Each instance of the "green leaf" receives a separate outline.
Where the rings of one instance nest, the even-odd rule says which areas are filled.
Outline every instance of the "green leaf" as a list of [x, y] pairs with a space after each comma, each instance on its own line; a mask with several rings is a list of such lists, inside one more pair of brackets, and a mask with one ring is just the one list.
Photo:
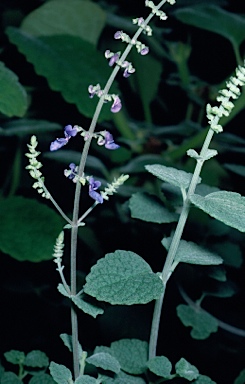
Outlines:
[[184, 378], [188, 380], [189, 381], [191, 381], [199, 376], [199, 372], [197, 368], [193, 365], [183, 358], [181, 358], [176, 364], [175, 366], [176, 372], [179, 376]]
[[[175, 257], [174, 262], [181, 262], [193, 264], [206, 265], [217, 265], [222, 264], [223, 261], [221, 257], [214, 253], [203, 248], [192, 242], [188, 242], [184, 240], [181, 240]], [[170, 244], [171, 238], [163, 238], [162, 244], [168, 251]]]
[[30, 379], [29, 384], [55, 384], [55, 383], [51, 376], [45, 373], [39, 373], [41, 374], [36, 374]]
[[177, 221], [178, 217], [176, 214], [170, 212], [164, 207], [162, 202], [158, 199], [151, 195], [143, 193], [136, 193], [130, 198], [129, 203], [129, 207], [131, 211], [131, 217], [139, 219], [144, 221], [156, 223], [168, 223], [172, 222]]
[[171, 184], [180, 188], [184, 188], [184, 189], [188, 188], [189, 185], [193, 175], [184, 171], [158, 164], [153, 164], [155, 165], [147, 165], [145, 168], [151, 173], [160, 179]]
[[243, 369], [240, 373], [238, 377], [235, 379], [234, 384], [244, 384], [245, 382], [245, 369]]
[[243, 262], [243, 257], [241, 249], [238, 244], [235, 244], [229, 241], [222, 241], [222, 243], [218, 243], [213, 245], [213, 250], [221, 255], [225, 265], [227, 265], [231, 266], [235, 268], [240, 268]]
[[117, 359], [121, 365], [121, 369], [128, 373], [137, 375], [142, 373], [146, 370], [148, 347], [148, 343], [137, 339], [122, 339], [111, 344], [111, 349], [114, 355]]
[[75, 380], [75, 384], [96, 384], [98, 383], [96, 379], [88, 375], [84, 375], [80, 377]]
[[71, 372], [68, 368], [63, 365], [52, 362], [51, 361], [49, 369], [52, 376], [56, 383], [57, 382], [59, 384], [71, 384], [72, 382], [72, 376]]
[[57, 287], [58, 291], [64, 296], [69, 298], [71, 297], [67, 291], [66, 290], [63, 284], [61, 283], [59, 283]]
[[25, 359], [25, 355], [24, 352], [16, 350], [10, 350], [12, 351], [5, 352], [4, 355], [7, 361], [13, 364], [20, 365], [18, 364], [23, 364]]
[[58, 233], [62, 230], [63, 220], [51, 209], [45, 205], [40, 203], [35, 200], [18, 196], [17, 196], [0, 200], [0, 212], [1, 216], [0, 225], [0, 249], [14, 258], [20, 261], [25, 261], [40, 262], [40, 261], [52, 259], [53, 247]]
[[191, 202], [196, 206], [211, 216], [232, 227], [237, 229], [242, 232], [245, 232], [245, 197], [243, 197], [239, 194], [234, 192], [221, 191], [215, 192], [203, 197], [195, 194], [190, 197]]
[[17, 375], [12, 372], [5, 372], [2, 377], [1, 380], [1, 384], [23, 384], [23, 382], [19, 379]]
[[181, 21], [187, 24], [210, 31], [219, 34], [227, 39], [234, 45], [240, 45], [245, 38], [245, 19], [241, 16], [234, 13], [228, 12], [219, 7], [212, 5], [207, 4], [204, 4], [196, 6], [181, 8], [174, 12], [175, 17]]
[[[122, 371], [120, 373], [113, 378], [107, 377], [103, 375], [103, 384], [146, 384], [146, 383], [142, 378], [135, 376], [129, 375]], [[100, 376], [102, 376], [101, 374]]]
[[1, 361], [0, 364], [0, 380], [5, 371], [4, 367], [1, 365]]
[[112, 356], [108, 353], [102, 352], [98, 352], [100, 353], [95, 353], [95, 354], [86, 359], [86, 362], [95, 366], [102, 369], [111, 371], [115, 373], [119, 373], [120, 371], [120, 365], [116, 358]]
[[25, 358], [24, 365], [31, 367], [37, 367], [39, 368], [48, 367], [49, 363], [49, 360], [47, 356], [44, 352], [37, 350], [33, 350], [27, 354]]
[[241, 165], [233, 164], [224, 164], [224, 167], [229, 170], [241, 176], [245, 177], [245, 166]]
[[73, 0], [65, 1], [67, 0], [55, 0], [47, 2], [26, 16], [21, 25], [21, 29], [25, 32], [35, 36], [70, 35], [79, 37], [93, 44], [97, 44], [98, 39], [105, 24], [106, 18], [105, 12], [96, 4], [92, 2]]
[[103, 258], [98, 261], [96, 265], [92, 267], [91, 272], [87, 275], [84, 289], [85, 293], [94, 297], [98, 300], [106, 301], [112, 304], [129, 305], [147, 303], [159, 297], [162, 292], [163, 287], [160, 279], [157, 275], [153, 273], [149, 265], [138, 255], [133, 252], [120, 250], [118, 250], [113, 253], [109, 253]]
[[83, 299], [83, 297], [72, 296], [71, 298], [75, 305], [85, 313], [95, 318], [99, 315], [104, 313], [104, 310], [96, 305], [93, 304]]
[[186, 327], [190, 326], [193, 328], [191, 332], [191, 336], [195, 339], [203, 340], [209, 337], [212, 332], [217, 332], [218, 328], [218, 323], [216, 319], [211, 316], [211, 315], [204, 311], [200, 308], [194, 308], [187, 305], [182, 304], [177, 306], [177, 314], [181, 321]]
[[[65, 35], [61, 35], [34, 37], [16, 28], [8, 27], [7, 34], [11, 42], [17, 46], [19, 51], [24, 54], [27, 60], [34, 65], [35, 71], [46, 78], [51, 89], [55, 91], [59, 91], [67, 102], [75, 104], [80, 112], [84, 115], [91, 118], [93, 116], [95, 108], [98, 102], [98, 98], [91, 99], [88, 95], [88, 87], [90, 84], [99, 83], [103, 84], [110, 74], [110, 70], [103, 56], [92, 44], [85, 41], [78, 37]], [[111, 118], [110, 105], [112, 103], [107, 103], [103, 108], [101, 115], [101, 119], [107, 119]], [[115, 81], [111, 91], [116, 94]]]
[[1, 86], [0, 101], [0, 112], [10, 117], [16, 116], [21, 117], [26, 113], [28, 105], [27, 100], [27, 95], [25, 90], [23, 86], [19, 83], [18, 78], [15, 73], [8, 69], [3, 62], [0, 62], [0, 82]]
[[165, 378], [170, 378], [171, 376], [172, 365], [168, 358], [164, 356], [158, 356], [149, 360], [147, 364], [150, 371], [157, 375], [162, 377]]
[[192, 383], [197, 384], [216, 384], [216, 382], [215, 382], [208, 377], [209, 376], [203, 375], [199, 375], [199, 377]]
[[0, 135], [3, 136], [17, 136], [21, 137], [27, 135], [37, 135], [40, 133], [50, 132], [60, 130], [62, 129], [61, 125], [56, 123], [50, 122], [45, 120], [23, 119], [25, 118], [18, 120], [12, 120], [7, 122], [2, 125], [3, 128], [0, 128]]
[[[72, 351], [72, 337], [70, 335], [66, 334], [60, 334], [60, 338], [61, 338], [64, 344], [69, 350], [71, 353]], [[81, 346], [79, 342], [78, 344], [78, 350], [79, 358], [81, 358], [83, 353], [82, 347]]]

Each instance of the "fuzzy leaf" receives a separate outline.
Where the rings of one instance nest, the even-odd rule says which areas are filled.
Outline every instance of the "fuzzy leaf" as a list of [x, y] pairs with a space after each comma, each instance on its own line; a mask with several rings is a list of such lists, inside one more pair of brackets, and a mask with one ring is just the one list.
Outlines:
[[176, 372], [179, 376], [184, 378], [188, 380], [189, 381], [191, 381], [199, 376], [199, 372], [197, 368], [193, 365], [183, 358], [181, 358], [176, 364], [175, 366]]
[[74, 296], [76, 297], [71, 297], [71, 298], [75, 305], [85, 313], [95, 318], [100, 314], [103, 314], [104, 312], [105, 311], [101, 308], [85, 300], [81, 297], [78, 297]]
[[[206, 265], [217, 265], [222, 264], [223, 261], [222, 258], [213, 252], [206, 250], [203, 248], [192, 242], [188, 242], [184, 240], [181, 240], [174, 261], [177, 262], [181, 262], [193, 264]], [[171, 238], [164, 238], [162, 241], [163, 246], [168, 250], [170, 245]]]
[[57, 287], [58, 291], [64, 296], [69, 298], [71, 297], [67, 291], [66, 290], [63, 284], [61, 283], [59, 283]]
[[155, 165], [147, 165], [145, 168], [151, 173], [160, 179], [171, 184], [180, 188], [188, 188], [189, 185], [193, 175], [184, 171], [158, 164], [153, 164]]
[[244, 384], [245, 382], [245, 369], [243, 369], [240, 373], [238, 377], [235, 379], [234, 384]]
[[[104, 84], [104, 79], [108, 78], [110, 74], [110, 70], [102, 54], [91, 44], [78, 37], [66, 35], [61, 35], [34, 37], [16, 28], [8, 27], [7, 34], [11, 42], [17, 46], [19, 51], [24, 54], [27, 60], [34, 65], [35, 71], [46, 78], [51, 89], [55, 91], [59, 91], [67, 102], [75, 104], [80, 112], [87, 117], [92, 117], [99, 98], [90, 99], [88, 93], [88, 85], [96, 83]], [[112, 115], [110, 111], [110, 102], [103, 107], [101, 115], [101, 119], [109, 119]], [[114, 85], [111, 92], [116, 93]]]
[[86, 359], [86, 362], [95, 366], [102, 369], [111, 371], [115, 373], [119, 373], [120, 371], [120, 365], [116, 358], [112, 356], [108, 353], [102, 352], [98, 352], [100, 353], [95, 353], [95, 354]]
[[15, 373], [11, 372], [5, 372], [1, 378], [1, 384], [23, 384], [23, 383], [18, 377]]
[[47, 367], [49, 364], [49, 360], [45, 353], [41, 351], [37, 350], [33, 350], [26, 355], [24, 363], [27, 366], [32, 367], [36, 367], [40, 368]]
[[5, 357], [7, 361], [13, 364], [20, 365], [18, 364], [23, 364], [25, 359], [25, 355], [24, 352], [16, 350], [11, 350], [9, 351], [4, 353], [4, 357]]
[[204, 311], [200, 309], [196, 309], [187, 305], [182, 304], [177, 306], [177, 314], [182, 322], [186, 327], [190, 326], [193, 328], [191, 332], [191, 336], [195, 339], [203, 340], [209, 337], [212, 332], [217, 332], [218, 328], [218, 324], [216, 319], [214, 319], [211, 315]]
[[209, 376], [203, 375], [199, 375], [199, 377], [192, 383], [197, 384], [216, 384], [216, 382], [215, 382], [208, 377]]
[[245, 38], [245, 19], [241, 16], [234, 13], [228, 12], [214, 5], [208, 4], [200, 4], [202, 5], [181, 8], [174, 12], [175, 17], [181, 21], [187, 24], [210, 31], [219, 34], [224, 37], [228, 39], [231, 43], [235, 45], [239, 45]]
[[111, 344], [111, 349], [114, 355], [120, 363], [121, 367], [124, 371], [128, 373], [137, 375], [142, 373], [146, 370], [148, 346], [147, 342], [136, 339], [122, 339]]
[[164, 207], [162, 202], [153, 196], [146, 194], [140, 193], [136, 193], [130, 198], [129, 203], [129, 207], [131, 211], [131, 217], [139, 219], [144, 221], [156, 223], [168, 223], [172, 222], [177, 221], [178, 217], [176, 214], [170, 212]]
[[128, 305], [137, 304], [141, 304], [149, 302], [159, 297], [162, 291], [162, 284], [160, 279], [157, 275], [153, 273], [150, 267], [141, 257], [134, 253], [129, 251], [118, 250], [113, 253], [108, 254], [97, 262], [97, 264], [92, 267], [91, 272], [87, 275], [84, 289], [85, 293], [94, 297], [98, 300], [106, 301], [112, 304]]
[[30, 379], [29, 384], [55, 384], [55, 383], [51, 376], [45, 373], [39, 373], [41, 374], [36, 374]]
[[19, 83], [18, 78], [15, 73], [8, 69], [3, 62], [0, 62], [0, 82], [1, 86], [0, 101], [0, 112], [10, 117], [16, 116], [21, 117], [25, 114], [28, 106], [27, 99], [27, 95], [25, 90], [23, 86]]
[[157, 162], [160, 163], [163, 161], [162, 157], [158, 155], [150, 154], [145, 154], [147, 155], [142, 155], [138, 156], [130, 161], [124, 166], [120, 168], [120, 172], [123, 173], [129, 174], [134, 173], [145, 172], [145, 168], [147, 164], [153, 164]]
[[103, 384], [146, 384], [146, 382], [140, 377], [129, 375], [122, 371], [120, 371], [120, 373], [113, 378], [107, 377], [104, 376], [105, 380], [103, 380]]
[[[72, 337], [70, 335], [66, 334], [60, 334], [60, 338], [61, 338], [64, 344], [69, 350], [71, 353], [72, 351]], [[78, 343], [78, 350], [79, 358], [83, 357], [82, 356], [83, 351], [81, 346], [79, 342]]]
[[21, 137], [27, 135], [38, 135], [39, 133], [50, 132], [60, 130], [62, 129], [61, 125], [56, 123], [50, 122], [45, 120], [23, 119], [25, 118], [18, 120], [12, 120], [7, 122], [1, 125], [4, 128], [0, 128], [0, 136], [17, 136]]
[[52, 376], [56, 383], [61, 384], [68, 384], [72, 383], [72, 376], [71, 372], [68, 368], [63, 365], [52, 362], [51, 361], [49, 369]]
[[242, 232], [245, 232], [245, 197], [243, 197], [239, 194], [234, 192], [221, 191], [215, 192], [203, 197], [195, 194], [190, 197], [191, 202], [196, 206], [211, 216], [232, 227], [237, 229]]
[[84, 375], [80, 377], [75, 380], [75, 384], [96, 384], [98, 383], [96, 379], [88, 375]]
[[53, 248], [57, 234], [62, 230], [63, 222], [59, 215], [50, 208], [45, 205], [40, 203], [35, 200], [18, 196], [17, 196], [0, 200], [0, 209], [2, 220], [0, 220], [0, 249], [14, 258], [20, 261], [25, 261], [40, 262], [40, 261], [52, 259]]
[[168, 358], [167, 358], [164, 356], [157, 356], [157, 357], [150, 359], [147, 364], [150, 371], [157, 375], [162, 377], [165, 378], [170, 378], [171, 375], [172, 365]]
[[25, 32], [34, 36], [70, 35], [79, 37], [93, 44], [96, 44], [103, 28], [105, 24], [106, 14], [97, 4], [85, 1], [73, 0], [53, 0], [42, 5], [26, 16], [21, 25], [21, 29]]

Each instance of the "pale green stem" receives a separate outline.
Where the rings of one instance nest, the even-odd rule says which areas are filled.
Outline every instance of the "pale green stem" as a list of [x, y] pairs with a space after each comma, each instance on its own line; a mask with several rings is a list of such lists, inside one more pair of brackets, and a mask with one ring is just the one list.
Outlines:
[[69, 218], [63, 211], [54, 199], [47, 188], [46, 187], [42, 180], [40, 179], [38, 179], [39, 183], [42, 184], [42, 187], [44, 191], [48, 194], [49, 194], [49, 199], [55, 207], [60, 214], [65, 220], [65, 221], [71, 225], [72, 225], [72, 221]]
[[[76, 185], [74, 200], [73, 214], [71, 226], [71, 253], [70, 257], [71, 279], [71, 294], [76, 296], [76, 263], [77, 241], [79, 209], [81, 189], [81, 183], [77, 182]], [[104, 103], [103, 97], [101, 97], [98, 102], [88, 133], [89, 133], [89, 138], [85, 142], [82, 153], [78, 171], [78, 179], [83, 175], [88, 153], [94, 131], [102, 108]], [[78, 338], [77, 315], [75, 311], [73, 304], [71, 308], [72, 341], [73, 357], [74, 374], [75, 380], [79, 375], [79, 366], [78, 343]], [[111, 86], [120, 68], [118, 65], [116, 65], [109, 78], [104, 89], [104, 95], [108, 94]], [[120, 59], [123, 63], [133, 46], [133, 44], [128, 44], [125, 50]], [[133, 37], [135, 41], [144, 29], [139, 28]], [[151, 12], [145, 21], [146, 26], [154, 15]], [[159, 9], [167, 0], [162, 0], [159, 4], [157, 8]]]
[[[152, 325], [149, 346], [149, 359], [150, 359], [156, 356], [157, 340], [163, 301], [167, 282], [171, 275], [173, 263], [182, 235], [188, 217], [190, 206], [190, 196], [194, 193], [204, 161], [205, 160], [198, 160], [193, 175], [182, 210], [167, 256], [162, 272], [163, 292], [159, 299], [156, 300], [154, 309]], [[204, 158], [209, 146], [213, 136], [214, 132], [212, 129], [209, 129], [201, 151], [200, 156]]]
[[70, 288], [66, 282], [63, 272], [64, 266], [62, 266], [60, 260], [57, 264], [57, 270], [59, 273], [63, 284], [65, 288], [67, 293], [70, 295], [71, 295], [71, 293]]

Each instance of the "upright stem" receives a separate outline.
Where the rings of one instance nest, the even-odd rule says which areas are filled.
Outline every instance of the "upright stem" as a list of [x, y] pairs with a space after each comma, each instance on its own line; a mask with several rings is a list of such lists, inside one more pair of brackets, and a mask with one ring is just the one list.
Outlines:
[[151, 332], [149, 346], [149, 359], [150, 359], [156, 356], [156, 352], [159, 327], [164, 296], [165, 295], [166, 287], [167, 282], [171, 275], [171, 268], [178, 248], [188, 216], [190, 208], [190, 197], [195, 191], [204, 161], [205, 156], [214, 133], [213, 129], [209, 129], [201, 151], [200, 156], [204, 158], [197, 161], [193, 176], [190, 184], [186, 198], [184, 202], [181, 214], [173, 237], [168, 253], [162, 272], [163, 292], [161, 296], [156, 300], [155, 305], [153, 316]]
[[[76, 185], [74, 200], [73, 215], [72, 219], [71, 242], [71, 248], [70, 263], [71, 273], [70, 271], [71, 279], [71, 294], [74, 295], [76, 294], [76, 265], [77, 243], [77, 238], [79, 219], [79, 210], [81, 190], [81, 184], [78, 182]], [[95, 129], [100, 113], [104, 103], [104, 99], [105, 98], [101, 97], [98, 102], [95, 112], [88, 131], [89, 135], [89, 139], [85, 142], [82, 153], [78, 171], [78, 175], [79, 179], [83, 174], [92, 138], [93, 133]], [[71, 310], [72, 340], [73, 356], [74, 373], [75, 379], [79, 376], [79, 366], [78, 343], [78, 336], [77, 315], [73, 306], [72, 305]], [[104, 95], [108, 94], [112, 84], [117, 74], [120, 69], [120, 66], [116, 65], [109, 78], [105, 86], [104, 91]], [[123, 62], [134, 45], [130, 43], [128, 45], [120, 58], [121, 61]], [[132, 38], [135, 42], [144, 29], [140, 27]], [[155, 15], [151, 12], [143, 24], [147, 25], [151, 19]], [[162, 0], [159, 4], [157, 8], [158, 10], [167, 0]]]

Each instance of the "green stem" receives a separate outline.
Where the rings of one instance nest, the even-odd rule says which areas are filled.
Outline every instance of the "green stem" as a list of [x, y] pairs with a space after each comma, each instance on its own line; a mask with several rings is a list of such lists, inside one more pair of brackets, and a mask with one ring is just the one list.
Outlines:
[[193, 176], [185, 199], [180, 217], [173, 237], [168, 253], [162, 272], [162, 280], [164, 289], [162, 294], [159, 299], [156, 300], [154, 309], [152, 325], [149, 346], [149, 359], [156, 356], [157, 340], [163, 301], [167, 282], [170, 277], [172, 272], [172, 268], [174, 260], [183, 232], [188, 216], [190, 208], [190, 197], [195, 191], [204, 161], [205, 156], [208, 149], [214, 133], [213, 129], [209, 129], [201, 151], [200, 155], [203, 159], [197, 161]]
[[[77, 182], [76, 185], [74, 200], [71, 235], [71, 253], [70, 258], [71, 294], [76, 296], [76, 264], [77, 242], [77, 237], [79, 221], [79, 210], [81, 190], [81, 183]], [[93, 134], [102, 108], [104, 103], [104, 99], [102, 96], [98, 102], [95, 112], [88, 131], [89, 137], [84, 145], [79, 166], [78, 173], [79, 179], [83, 174]], [[78, 338], [77, 315], [73, 305], [72, 304], [71, 311], [72, 341], [74, 374], [75, 380], [79, 375], [79, 365], [78, 342]], [[104, 95], [108, 94], [112, 84], [121, 66], [116, 65], [104, 88]], [[123, 62], [133, 47], [133, 43], [129, 43], [126, 48], [120, 59]], [[132, 39], [132, 40], [136, 40], [144, 29], [140, 27], [136, 32]], [[154, 15], [151, 12], [144, 23], [146, 26]], [[159, 9], [167, 0], [162, 0], [157, 7]]]

